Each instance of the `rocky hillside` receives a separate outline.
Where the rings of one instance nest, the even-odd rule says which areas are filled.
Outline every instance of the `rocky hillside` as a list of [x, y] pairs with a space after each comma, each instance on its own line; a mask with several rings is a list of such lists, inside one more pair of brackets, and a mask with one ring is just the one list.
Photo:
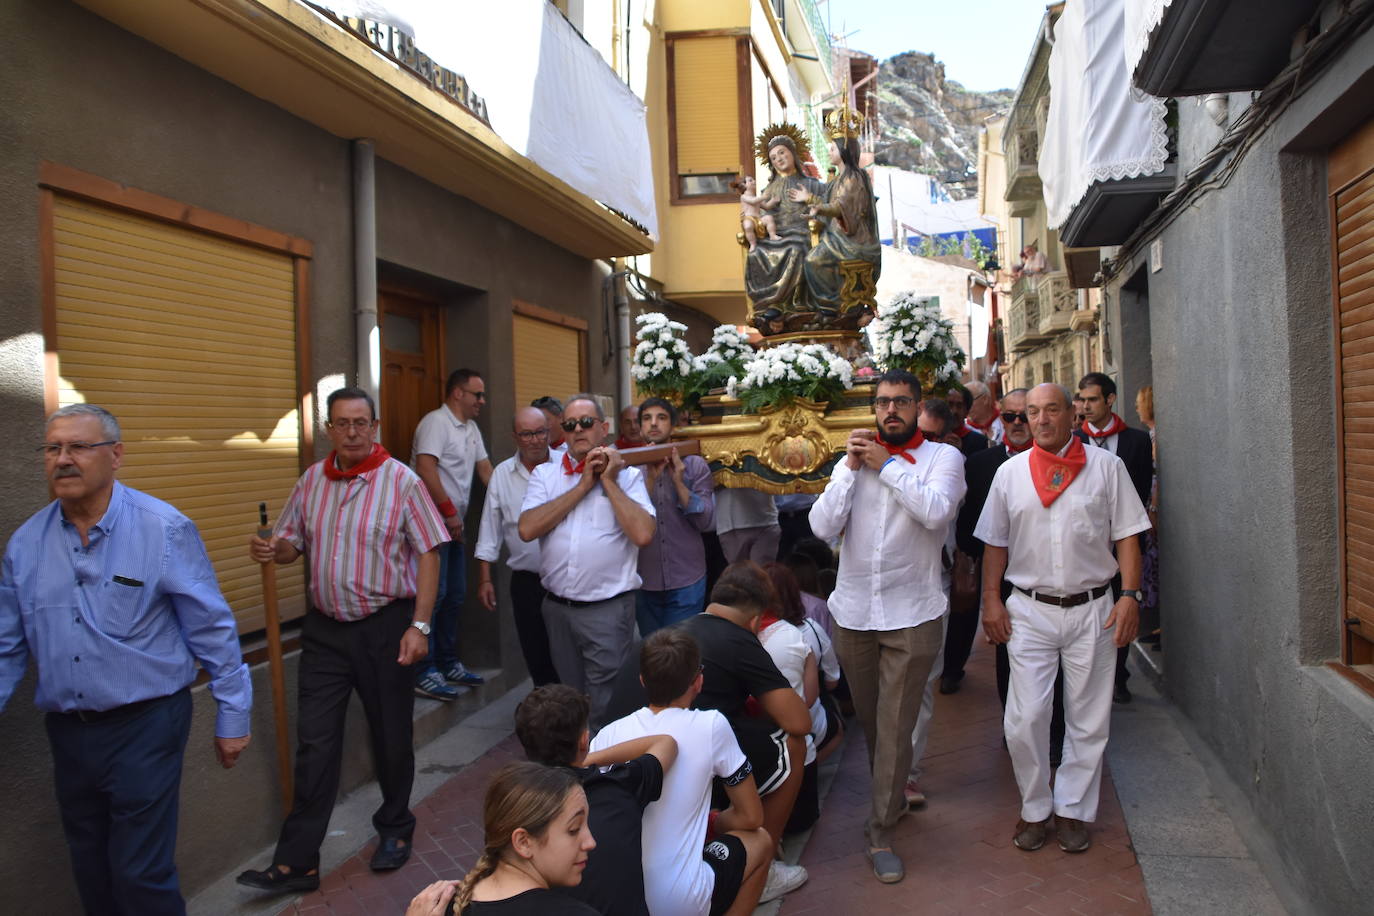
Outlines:
[[988, 93], [969, 91], [955, 81], [945, 80], [945, 67], [933, 55], [911, 51], [896, 56], [882, 63], [878, 79], [880, 135], [875, 145], [876, 163], [936, 175], [946, 182], [955, 198], [966, 198], [976, 193], [976, 177], [978, 133], [986, 117], [1009, 110], [1015, 89], [1003, 89]]

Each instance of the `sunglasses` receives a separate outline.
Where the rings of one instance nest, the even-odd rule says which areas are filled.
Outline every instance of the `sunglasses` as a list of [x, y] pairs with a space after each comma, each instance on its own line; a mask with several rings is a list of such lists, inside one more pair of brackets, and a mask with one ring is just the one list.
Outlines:
[[561, 428], [566, 432], [571, 432], [580, 426], [584, 430], [590, 429], [594, 425], [599, 422], [597, 418], [590, 416], [585, 416], [574, 420], [564, 420], [560, 422]]
[[1017, 413], [1013, 412], [1002, 412], [1000, 415], [1003, 422], [1008, 424], [1018, 422], [1025, 424], [1029, 423], [1028, 415], [1024, 412]]

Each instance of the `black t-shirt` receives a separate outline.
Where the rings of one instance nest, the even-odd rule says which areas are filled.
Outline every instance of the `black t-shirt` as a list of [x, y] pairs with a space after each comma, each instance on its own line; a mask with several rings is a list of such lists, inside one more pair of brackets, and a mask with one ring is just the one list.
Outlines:
[[678, 625], [694, 637], [699, 645], [704, 672], [702, 691], [693, 704], [693, 708], [718, 710], [731, 721], [742, 715], [746, 699], [750, 696], [759, 697], [773, 689], [791, 689], [790, 683], [781, 673], [755, 634], [723, 618], [702, 612]]
[[647, 916], [641, 860], [642, 813], [647, 805], [660, 798], [664, 774], [660, 762], [653, 755], [645, 754], [625, 764], [616, 765], [603, 772], [594, 767], [577, 770], [588, 799], [590, 828], [597, 845], [591, 852], [580, 884], [559, 891], [587, 903], [605, 916]]
[[599, 916], [596, 910], [585, 903], [553, 890], [536, 888], [499, 901], [472, 901], [462, 912], [464, 916]]

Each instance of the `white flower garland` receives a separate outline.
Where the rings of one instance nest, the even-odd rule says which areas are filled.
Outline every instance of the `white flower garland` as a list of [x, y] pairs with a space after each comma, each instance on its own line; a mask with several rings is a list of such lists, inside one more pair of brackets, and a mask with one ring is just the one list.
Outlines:
[[875, 362], [884, 370], [926, 366], [932, 370], [937, 385], [959, 381], [965, 355], [953, 336], [953, 322], [941, 315], [937, 300], [932, 297], [918, 296], [913, 290], [898, 293], [890, 302], [878, 306], [875, 319], [867, 328]]
[[712, 336], [712, 341], [706, 352], [693, 359], [693, 368], [699, 372], [705, 372], [719, 365], [741, 363], [751, 357], [754, 351], [743, 334], [734, 325], [723, 324], [716, 327]]
[[727, 394], [734, 397], [738, 391], [763, 388], [782, 383], [821, 379], [831, 379], [839, 382], [842, 389], [852, 387], [853, 367], [849, 362], [822, 345], [787, 343], [758, 351], [744, 362], [744, 375], [738, 379], [732, 376], [727, 384]]

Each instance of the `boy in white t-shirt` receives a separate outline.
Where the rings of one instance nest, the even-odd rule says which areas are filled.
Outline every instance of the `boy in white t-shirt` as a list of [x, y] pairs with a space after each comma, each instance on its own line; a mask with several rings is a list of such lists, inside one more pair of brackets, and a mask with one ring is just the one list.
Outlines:
[[[725, 718], [718, 711], [689, 709], [702, 687], [702, 669], [699, 646], [689, 634], [675, 627], [654, 632], [643, 644], [640, 657], [641, 676], [650, 705], [605, 726], [591, 743], [594, 751], [647, 735], [671, 735], [679, 747], [678, 759], [665, 776], [661, 797], [645, 809], [642, 837], [642, 861], [646, 903], [653, 916], [711, 916], [752, 913], [760, 897], [772, 857], [772, 840], [762, 827], [763, 811], [749, 764]], [[722, 778], [731, 806], [718, 812], [709, 811], [714, 776]]]

